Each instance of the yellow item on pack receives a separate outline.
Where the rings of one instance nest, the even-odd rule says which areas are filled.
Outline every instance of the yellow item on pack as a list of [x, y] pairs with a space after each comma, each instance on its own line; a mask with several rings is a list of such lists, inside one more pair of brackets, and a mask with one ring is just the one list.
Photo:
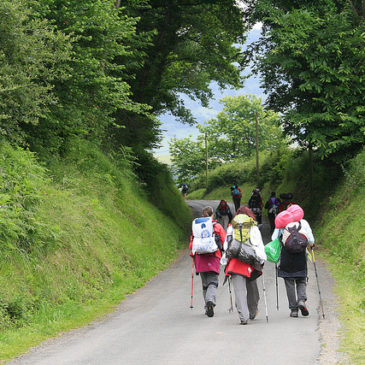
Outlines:
[[252, 219], [252, 218], [245, 214], [240, 214], [236, 216], [232, 220], [231, 224], [234, 231], [234, 239], [241, 242], [245, 242], [249, 239], [250, 235], [250, 229], [252, 226], [257, 224], [255, 220]]

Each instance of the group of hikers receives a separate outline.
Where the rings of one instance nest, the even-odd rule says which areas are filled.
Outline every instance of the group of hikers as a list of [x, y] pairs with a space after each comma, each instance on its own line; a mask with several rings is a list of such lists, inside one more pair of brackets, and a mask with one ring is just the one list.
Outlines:
[[[231, 286], [232, 282], [235, 296], [235, 305], [238, 313], [240, 324], [245, 325], [256, 318], [258, 312], [259, 294], [257, 279], [263, 275], [263, 267], [268, 258], [271, 262], [275, 262], [276, 275], [284, 279], [291, 317], [298, 317], [299, 310], [303, 316], [308, 316], [309, 312], [306, 305], [307, 263], [307, 247], [314, 247], [314, 238], [310, 226], [304, 218], [303, 209], [292, 201], [292, 194], [280, 194], [280, 201], [273, 191], [264, 206], [268, 211], [268, 215], [272, 231], [271, 242], [265, 245], [261, 236], [263, 202], [258, 188], [254, 189], [247, 206], [241, 206], [242, 191], [235, 182], [230, 189], [235, 207], [234, 216], [226, 200], [221, 200], [215, 212], [209, 205], [202, 210], [202, 217], [194, 219], [192, 226], [192, 233], [189, 247], [192, 260], [192, 285], [194, 279], [194, 272], [201, 277], [205, 312], [208, 317], [213, 317], [216, 304], [216, 297], [220, 267], [224, 268], [225, 279], [223, 285], [228, 281], [231, 304], [230, 312], [233, 308]], [[277, 253], [276, 262], [272, 260], [270, 251], [275, 247]], [[191, 303], [193, 307], [193, 285], [192, 286]]]

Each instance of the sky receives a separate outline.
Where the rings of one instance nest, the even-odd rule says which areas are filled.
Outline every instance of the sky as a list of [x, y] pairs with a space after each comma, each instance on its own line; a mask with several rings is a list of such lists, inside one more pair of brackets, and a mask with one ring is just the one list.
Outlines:
[[[215, 117], [222, 110], [222, 106], [219, 102], [220, 99], [226, 96], [235, 96], [247, 94], [254, 94], [265, 99], [265, 96], [259, 84], [259, 79], [256, 77], [249, 77], [245, 82], [243, 88], [236, 90], [232, 89], [220, 90], [216, 83], [212, 82], [211, 86], [213, 93], [213, 97], [208, 108], [202, 107], [200, 103], [191, 99], [185, 95], [181, 95], [186, 107], [190, 109], [197, 122], [201, 124], [210, 119]], [[199, 133], [196, 127], [184, 124], [176, 120], [175, 117], [168, 113], [158, 116], [161, 123], [162, 137], [161, 147], [152, 151], [157, 158], [169, 155], [169, 151], [168, 142], [175, 136], [179, 138], [189, 137], [191, 135], [195, 138]], [[251, 43], [259, 38], [261, 30], [260, 24], [259, 24], [253, 28], [248, 35], [247, 44]], [[251, 70], [245, 70], [242, 75], [248, 75]]]

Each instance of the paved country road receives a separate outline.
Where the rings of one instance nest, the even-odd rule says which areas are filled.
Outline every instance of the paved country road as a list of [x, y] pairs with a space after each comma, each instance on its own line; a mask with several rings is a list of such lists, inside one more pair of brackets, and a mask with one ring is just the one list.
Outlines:
[[[309, 263], [308, 304], [310, 313], [309, 317], [290, 318], [283, 280], [279, 278], [279, 310], [276, 310], [275, 269], [273, 264], [266, 262], [264, 272], [269, 322], [266, 322], [264, 298], [262, 287], [262, 278], [258, 279], [260, 294], [259, 313], [256, 319], [245, 326], [241, 326], [236, 311], [229, 313], [230, 301], [228, 285], [221, 286], [224, 278], [221, 273], [214, 318], [208, 318], [204, 314], [200, 277], [194, 276], [194, 308], [190, 310], [191, 268], [191, 261], [186, 250], [176, 262], [149, 282], [146, 286], [125, 299], [112, 314], [83, 328], [71, 331], [54, 340], [47, 341], [27, 354], [14, 360], [9, 364], [56, 365], [141, 365], [145, 364], [174, 365], [239, 365], [244, 364], [261, 365], [290, 365], [335, 364], [340, 357], [336, 351], [339, 339], [336, 333], [339, 326], [334, 310], [336, 303], [331, 289], [332, 280], [322, 262], [317, 261], [317, 265], [326, 315], [326, 319], [321, 319], [319, 307], [319, 297], [313, 265]], [[211, 205], [214, 209], [219, 201], [187, 201], [194, 215], [198, 215], [204, 205]], [[264, 242], [268, 242], [268, 224], [263, 227]]]

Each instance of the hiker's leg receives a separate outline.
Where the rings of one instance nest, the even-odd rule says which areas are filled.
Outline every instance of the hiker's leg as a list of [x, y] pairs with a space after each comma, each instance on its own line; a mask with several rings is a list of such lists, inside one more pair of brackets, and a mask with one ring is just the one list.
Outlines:
[[296, 279], [296, 286], [298, 302], [300, 301], [304, 301], [304, 303], [307, 299], [306, 292], [306, 278], [300, 278]]
[[247, 299], [247, 301], [249, 312], [250, 317], [254, 317], [256, 315], [258, 306], [259, 298], [260, 300], [259, 292], [256, 279], [251, 281], [247, 279], [246, 279]]
[[207, 289], [206, 290], [205, 299], [206, 303], [208, 302], [212, 302], [215, 307], [216, 303], [216, 295], [218, 284], [218, 274], [213, 272], [207, 272], [206, 275], [206, 285]]
[[284, 278], [285, 285], [290, 309], [297, 309], [297, 303], [295, 285], [295, 280], [290, 278]]
[[246, 280], [247, 279], [240, 275], [234, 275], [234, 273], [231, 277], [232, 283], [234, 288], [235, 296], [235, 305], [237, 309], [239, 316], [240, 320], [244, 322], [248, 320], [249, 318], [249, 312], [247, 304], [247, 297]]
[[205, 272], [200, 272], [199, 275], [201, 277], [202, 285], [202, 290], [204, 301], [205, 305], [207, 301], [206, 300], [207, 284], [207, 273]]

